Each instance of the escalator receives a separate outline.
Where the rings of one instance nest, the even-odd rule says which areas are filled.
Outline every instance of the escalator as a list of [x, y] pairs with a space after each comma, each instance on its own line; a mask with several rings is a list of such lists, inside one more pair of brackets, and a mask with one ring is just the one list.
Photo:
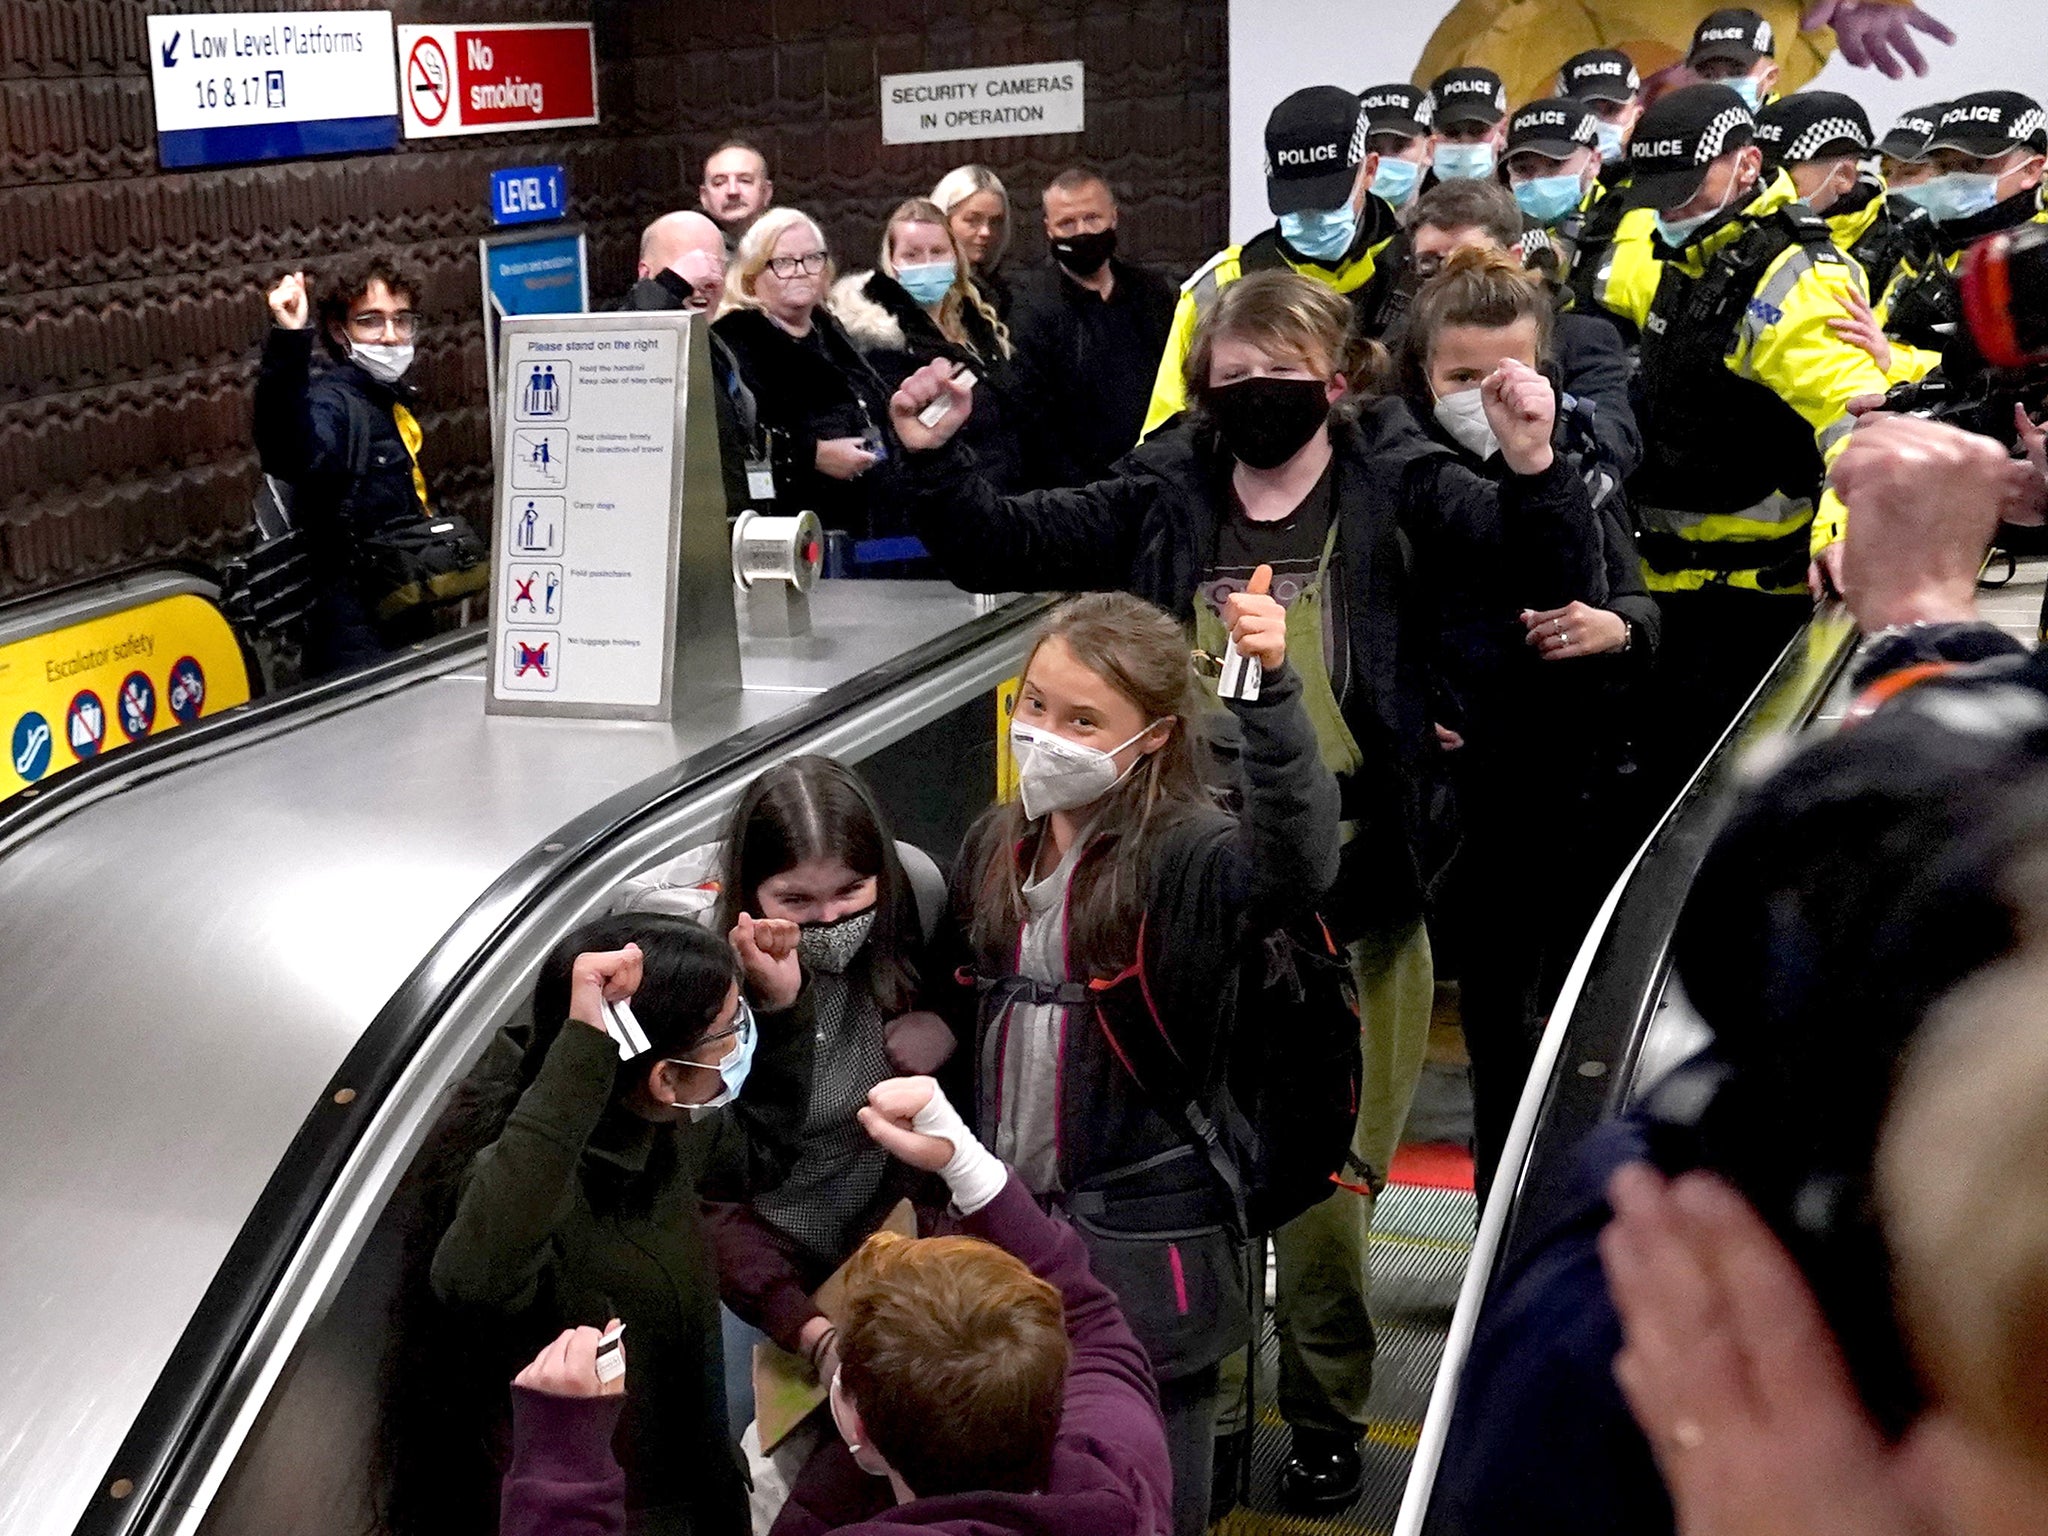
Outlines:
[[[784, 756], [819, 751], [862, 765], [901, 835], [945, 855], [993, 791], [997, 684], [1017, 671], [1041, 599], [995, 607], [935, 583], [830, 583], [814, 593], [815, 637], [742, 643], [744, 686], [671, 725], [486, 717], [482, 639], [454, 635], [339, 684], [264, 703], [138, 746], [61, 782], [0, 818], [0, 984], [10, 1004], [0, 1018], [0, 1303], [22, 1331], [0, 1417], [0, 1527], [12, 1533], [362, 1529], [347, 1485], [365, 1465], [344, 1429], [374, 1383], [336, 1380], [352, 1357], [334, 1342], [379, 1313], [334, 1302], [369, 1276], [387, 1203], [443, 1096], [528, 995], [542, 955], [624, 879], [714, 835], [746, 781]], [[320, 1436], [279, 1448], [267, 1430], [296, 1411], [317, 1382]], [[244, 1448], [297, 1490], [273, 1499]]]

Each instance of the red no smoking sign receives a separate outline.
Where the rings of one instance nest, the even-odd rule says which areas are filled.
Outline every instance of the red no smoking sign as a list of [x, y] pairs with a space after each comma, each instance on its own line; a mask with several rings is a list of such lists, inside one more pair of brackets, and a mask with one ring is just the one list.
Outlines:
[[419, 38], [410, 50], [407, 66], [407, 93], [413, 112], [422, 123], [430, 127], [439, 124], [447, 114], [451, 98], [451, 73], [447, 58], [439, 42], [429, 36]]

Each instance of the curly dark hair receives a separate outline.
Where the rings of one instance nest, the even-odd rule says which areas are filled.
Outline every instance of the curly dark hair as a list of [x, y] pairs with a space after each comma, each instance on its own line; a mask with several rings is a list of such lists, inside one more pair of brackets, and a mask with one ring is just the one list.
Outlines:
[[335, 333], [344, 328], [351, 310], [366, 294], [371, 284], [378, 281], [415, 308], [420, 303], [421, 287], [416, 277], [385, 254], [353, 257], [336, 266], [319, 284], [316, 308], [318, 327], [323, 342], [337, 361], [345, 357], [345, 349]]

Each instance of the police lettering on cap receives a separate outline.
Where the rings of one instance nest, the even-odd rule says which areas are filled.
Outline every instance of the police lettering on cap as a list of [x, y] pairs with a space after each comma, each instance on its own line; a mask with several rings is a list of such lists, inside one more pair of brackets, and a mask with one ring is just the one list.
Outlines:
[[1507, 114], [1507, 96], [1502, 78], [1492, 70], [1475, 67], [1462, 67], [1446, 71], [1433, 81], [1428, 94], [1432, 128], [1439, 131], [1462, 123], [1478, 122], [1490, 125], [1500, 122]]
[[1766, 105], [1756, 116], [1756, 140], [1771, 163], [1783, 165], [1803, 164], [1816, 160], [1866, 155], [1872, 147], [1872, 135], [1867, 113], [1854, 98], [1833, 91], [1802, 91]]
[[1640, 77], [1630, 57], [1619, 50], [1595, 49], [1576, 54], [1561, 67], [1558, 82], [1557, 96], [1582, 100], [1599, 100], [1624, 104], [1633, 100], [1640, 92]]
[[1426, 93], [1411, 84], [1397, 82], [1371, 87], [1360, 93], [1359, 100], [1367, 121], [1369, 134], [1390, 133], [1412, 138], [1429, 131], [1429, 117]]
[[1662, 210], [1677, 207], [1695, 196], [1705, 180], [1708, 167], [1719, 157], [1755, 142], [1755, 122], [1742, 98], [1728, 86], [1703, 83], [1671, 93], [1647, 111], [1639, 123], [1630, 146], [1629, 162], [1633, 175], [1631, 203]]
[[1877, 145], [1881, 153], [1896, 160], [1912, 162], [1923, 159], [1942, 115], [1949, 104], [1944, 102], [1913, 109], [1901, 115]]
[[1695, 31], [1686, 63], [1694, 67], [1710, 61], [1730, 61], [1747, 71], [1761, 59], [1775, 56], [1775, 37], [1770, 23], [1752, 9], [1733, 8], [1714, 11], [1701, 21]]
[[1335, 86], [1315, 86], [1298, 91], [1283, 100], [1269, 117], [1265, 134], [1265, 170], [1270, 210], [1276, 215], [1337, 208], [1349, 202], [1366, 149], [1367, 121], [1356, 95]]
[[1549, 98], [1528, 103], [1517, 110], [1510, 121], [1504, 155], [1508, 159], [1518, 153], [1529, 152], [1557, 160], [1566, 159], [1578, 149], [1595, 146], [1598, 138], [1597, 118], [1581, 101], [1561, 98]]
[[2019, 148], [2048, 151], [2048, 122], [2039, 103], [2022, 93], [2007, 91], [1987, 91], [1960, 97], [1949, 103], [1940, 115], [1926, 151], [1951, 150], [1982, 158], [1992, 158]]

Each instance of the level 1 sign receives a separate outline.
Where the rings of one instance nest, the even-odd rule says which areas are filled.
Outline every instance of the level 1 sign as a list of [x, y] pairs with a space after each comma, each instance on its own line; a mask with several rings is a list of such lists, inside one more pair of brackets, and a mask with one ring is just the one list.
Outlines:
[[1084, 73], [1081, 61], [888, 75], [880, 79], [883, 143], [900, 144], [1081, 132], [1084, 118]]
[[558, 220], [566, 212], [566, 173], [561, 165], [499, 170], [491, 173], [491, 211], [495, 223], [502, 225]]
[[393, 148], [400, 139], [392, 19], [390, 11], [320, 11], [148, 16], [146, 22], [160, 160], [164, 169]]
[[407, 139], [594, 124], [599, 121], [593, 28], [591, 23], [540, 23], [519, 25], [401, 26], [397, 30], [404, 132]]

